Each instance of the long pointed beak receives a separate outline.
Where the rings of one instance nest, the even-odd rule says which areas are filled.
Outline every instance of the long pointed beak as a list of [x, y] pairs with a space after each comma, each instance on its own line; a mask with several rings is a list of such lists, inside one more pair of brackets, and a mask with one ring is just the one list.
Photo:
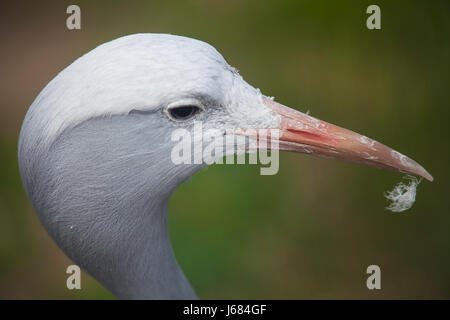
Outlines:
[[281, 117], [281, 121], [279, 125], [280, 134], [279, 141], [279, 149], [282, 150], [306, 153], [358, 163], [380, 168], [398, 171], [423, 177], [429, 181], [433, 181], [433, 177], [418, 163], [406, 156], [376, 141], [354, 132], [328, 123], [287, 107], [265, 97], [264, 104]]

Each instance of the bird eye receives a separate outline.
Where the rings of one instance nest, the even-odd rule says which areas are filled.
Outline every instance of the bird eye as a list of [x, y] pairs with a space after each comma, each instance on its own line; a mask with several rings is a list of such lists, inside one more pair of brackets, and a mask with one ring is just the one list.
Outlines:
[[192, 117], [200, 111], [200, 108], [194, 105], [183, 105], [185, 106], [181, 106], [170, 108], [168, 111], [169, 114], [173, 119], [178, 120], [186, 120]]

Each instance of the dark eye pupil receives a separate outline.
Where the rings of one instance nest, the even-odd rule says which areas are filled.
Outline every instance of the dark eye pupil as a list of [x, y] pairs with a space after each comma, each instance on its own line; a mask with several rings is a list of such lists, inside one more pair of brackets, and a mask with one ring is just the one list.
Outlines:
[[171, 116], [176, 119], [186, 119], [192, 116], [198, 111], [198, 107], [194, 106], [183, 106], [179, 107], [173, 108], [169, 110]]

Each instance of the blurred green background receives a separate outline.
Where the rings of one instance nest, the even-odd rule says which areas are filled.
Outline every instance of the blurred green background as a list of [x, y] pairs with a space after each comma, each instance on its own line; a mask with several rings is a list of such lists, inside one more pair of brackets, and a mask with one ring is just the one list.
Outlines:
[[[213, 166], [200, 172], [176, 191], [170, 202], [170, 231], [177, 259], [201, 298], [268, 298], [309, 299], [314, 298], [409, 299], [450, 298], [449, 95], [450, 6], [448, 1], [195, 1], [76, 1], [2, 2], [0, 13], [1, 34], [0, 133], [0, 298], [73, 299], [114, 298], [94, 280], [83, 273], [82, 290], [66, 290], [66, 267], [71, 263], [50, 239], [40, 224], [21, 186], [16, 158], [18, 133], [26, 110], [43, 87], [61, 70], [79, 56], [102, 43], [124, 35], [140, 32], [172, 33], [200, 39], [214, 45], [250, 84], [284, 104], [376, 139], [417, 160], [436, 178], [433, 183], [424, 181], [419, 185], [416, 204], [406, 213], [394, 214], [385, 210], [386, 202], [382, 194], [401, 180], [401, 174], [341, 162], [285, 153], [281, 155], [279, 173], [274, 176], [260, 176], [258, 166]], [[68, 31], [65, 24], [67, 6], [74, 3], [81, 7], [83, 28], [79, 31]], [[380, 5], [382, 30], [371, 31], [366, 28], [366, 7], [371, 4]], [[382, 290], [366, 289], [366, 267], [372, 264], [381, 266]]]

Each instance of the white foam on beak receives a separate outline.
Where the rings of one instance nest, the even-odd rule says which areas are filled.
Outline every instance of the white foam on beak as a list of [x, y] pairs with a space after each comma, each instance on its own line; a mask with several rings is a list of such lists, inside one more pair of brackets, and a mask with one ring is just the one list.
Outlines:
[[401, 182], [396, 185], [392, 191], [388, 191], [384, 194], [387, 199], [392, 202], [385, 208], [393, 212], [402, 212], [411, 208], [415, 201], [417, 185], [420, 183], [421, 179], [420, 180], [413, 176], [407, 175], [407, 176], [402, 177], [410, 182], [407, 184]]

